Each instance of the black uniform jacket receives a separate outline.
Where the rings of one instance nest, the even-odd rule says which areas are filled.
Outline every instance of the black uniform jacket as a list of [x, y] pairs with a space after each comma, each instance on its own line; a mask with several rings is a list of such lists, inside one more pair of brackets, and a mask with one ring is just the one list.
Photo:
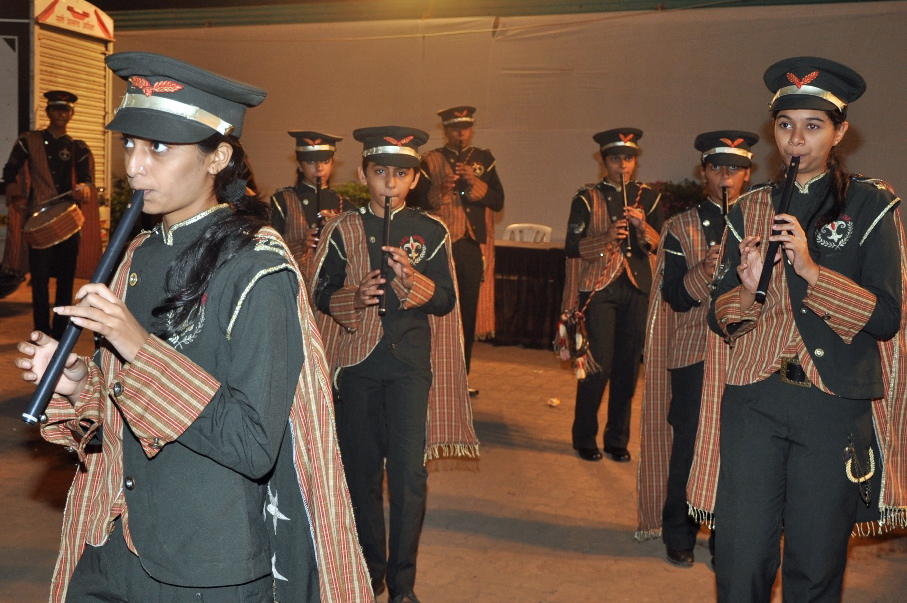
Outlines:
[[[579, 190], [572, 201], [565, 244], [565, 251], [568, 258], [580, 258], [580, 241], [586, 236], [593, 217], [590, 210], [593, 204], [589, 190], [585, 188]], [[665, 220], [659, 203], [661, 195], [641, 182], [631, 181], [626, 186], [626, 200], [629, 205], [639, 204], [646, 215], [646, 222], [659, 234], [662, 229]], [[652, 283], [652, 269], [649, 256], [654, 250], [642, 248], [635, 228], [631, 227], [629, 235], [631, 254], [626, 258], [638, 289], [648, 294]], [[622, 190], [604, 179], [595, 186], [604, 196], [609, 224], [623, 218], [624, 196]], [[627, 252], [627, 243], [621, 243], [621, 249], [625, 256]]]
[[[473, 233], [477, 242], [484, 244], [487, 237], [485, 211], [486, 207], [494, 211], [502, 211], [504, 203], [504, 190], [495, 166], [496, 161], [490, 150], [471, 147], [459, 154], [459, 161], [465, 162], [472, 167], [476, 176], [489, 187], [485, 196], [475, 202], [468, 198], [465, 187], [458, 186], [457, 191]], [[407, 201], [409, 205], [429, 211], [433, 210], [428, 199], [428, 192], [431, 187], [432, 179], [439, 176], [430, 172], [424, 160], [421, 166], [421, 177], [415, 188], [410, 194]], [[452, 164], [458, 161], [458, 152], [446, 146], [435, 150], [440, 153]]]
[[[286, 263], [279, 254], [255, 250], [253, 242], [217, 270], [207, 290], [202, 312], [167, 342], [220, 382], [220, 388], [195, 421], [172, 445], [164, 446], [157, 455], [149, 459], [138, 440], [126, 426], [123, 433], [125, 490], [129, 530], [143, 567], [156, 581], [187, 586], [216, 586], [245, 583], [272, 572], [268, 525], [263, 519], [268, 480], [287, 430], [289, 415], [304, 354], [296, 304], [298, 287], [294, 273], [274, 268]], [[162, 236], [161, 226], [135, 251], [125, 304], [147, 330], [154, 331], [159, 324], [150, 313], [165, 297], [167, 270], [173, 258], [230, 211], [219, 209], [171, 228], [169, 237]]]
[[[447, 314], [456, 306], [456, 292], [449, 268], [445, 245], [446, 229], [440, 224], [420, 211], [404, 207], [392, 213], [390, 244], [407, 251], [412, 267], [434, 282], [435, 288], [431, 298], [427, 303], [410, 309], [401, 308], [400, 300], [391, 284], [396, 275], [390, 267], [387, 271], [387, 283], [383, 288], [387, 296], [386, 313], [381, 319], [384, 340], [398, 359], [410, 366], [421, 369], [431, 369], [431, 331], [428, 314], [440, 316]], [[346, 278], [346, 251], [341, 231], [336, 229], [329, 243], [330, 247], [319, 272], [314, 301], [320, 312], [330, 315], [331, 296], [344, 286]], [[379, 269], [382, 265], [383, 221], [367, 208], [360, 208], [360, 212], [367, 242], [371, 270]]]
[[[693, 308], [701, 306], [701, 301], [689, 293], [684, 283], [684, 278], [688, 271], [688, 260], [683, 254], [683, 250], [679, 240], [669, 232], [663, 234], [661, 244], [665, 251], [664, 275], [662, 285], [662, 296], [674, 312], [687, 312]], [[707, 246], [720, 244], [723, 236], [725, 222], [720, 207], [710, 200], [706, 199], [695, 207], [704, 234]]]
[[[836, 221], [817, 228], [817, 221], [832, 204], [828, 174], [823, 174], [801, 187], [795, 186], [788, 213], [796, 217], [805, 230], [811, 256], [819, 265], [846, 277], [876, 297], [874, 309], [862, 329], [847, 343], [825, 322], [829, 319], [804, 306], [808, 283], [794, 272], [792, 265], [784, 258], [774, 269], [784, 268], [796, 326], [825, 386], [840, 397], [855, 399], [881, 398], [884, 394], [880, 354], [877, 341], [892, 338], [899, 329], [902, 309], [900, 304], [902, 289], [896, 223], [892, 212], [900, 200], [880, 184], [860, 178], [852, 178], [843, 213]], [[719, 274], [723, 273], [712, 295], [713, 300], [741, 284], [736, 269], [740, 262], [739, 243], [747, 234], [741, 207], [757, 189], [740, 198], [728, 215], [728, 234]], [[709, 315], [709, 327], [719, 335], [727, 336], [716, 320], [713, 302]], [[776, 212], [779, 206], [782, 184], [775, 184], [771, 193]]]
[[292, 213], [288, 205], [291, 199], [287, 196], [286, 192], [294, 192], [300, 205], [296, 208], [305, 216], [306, 228], [316, 227], [318, 219], [317, 213], [321, 210], [331, 210], [337, 212], [342, 210], [341, 195], [328, 188], [321, 188], [320, 197], [316, 200], [316, 189], [307, 183], [303, 182], [296, 186], [279, 189], [271, 198], [271, 225], [282, 235], [286, 235], [287, 229], [287, 223]]

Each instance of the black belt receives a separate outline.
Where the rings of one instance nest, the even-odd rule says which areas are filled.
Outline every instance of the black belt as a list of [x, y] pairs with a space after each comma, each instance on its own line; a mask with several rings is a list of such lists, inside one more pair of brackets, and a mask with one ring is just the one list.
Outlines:
[[785, 383], [802, 387], [811, 387], [812, 384], [797, 357], [791, 358], [782, 357], [780, 368], [778, 372], [781, 381]]

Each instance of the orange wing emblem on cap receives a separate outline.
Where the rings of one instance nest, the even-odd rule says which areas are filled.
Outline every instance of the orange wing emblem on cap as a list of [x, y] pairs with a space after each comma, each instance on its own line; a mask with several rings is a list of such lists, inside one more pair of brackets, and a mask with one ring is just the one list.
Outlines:
[[303, 140], [309, 144], [311, 146], [316, 146], [322, 142], [323, 141], [319, 138], [314, 141], [308, 138], [303, 138]]
[[142, 90], [145, 96], [150, 97], [155, 92], [175, 92], [183, 89], [183, 85], [177, 83], [173, 81], [160, 81], [156, 82], [152, 85], [148, 80], [139, 76], [131, 76], [128, 81], [134, 86]]
[[625, 136], [625, 135], [619, 133], [619, 136], [624, 143], [628, 143], [631, 142], [634, 136], [634, 133], [630, 133]]
[[412, 135], [409, 136], [398, 141], [392, 137], [388, 136], [384, 137], [384, 141], [385, 140], [399, 147], [400, 147], [409, 142], [413, 139]]
[[467, 115], [467, 110], [462, 110], [464, 111], [454, 111], [454, 115], [458, 117], [463, 117]]
[[735, 148], [740, 144], [744, 142], [744, 138], [739, 138], [732, 142], [730, 139], [726, 138], [721, 138], [720, 141], [725, 143], [729, 146]]
[[799, 89], [804, 85], [808, 84], [817, 78], [819, 74], [818, 69], [808, 74], [801, 79], [799, 78], [791, 72], [787, 73], [787, 78]]

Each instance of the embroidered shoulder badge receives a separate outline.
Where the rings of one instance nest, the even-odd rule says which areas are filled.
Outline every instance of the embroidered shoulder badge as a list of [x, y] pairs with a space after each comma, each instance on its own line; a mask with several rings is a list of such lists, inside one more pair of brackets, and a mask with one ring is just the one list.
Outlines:
[[839, 250], [843, 248], [851, 238], [854, 229], [852, 219], [846, 215], [842, 215], [839, 219], [824, 225], [821, 229], [817, 230], [815, 235], [816, 241], [821, 246], [835, 250]]
[[424, 258], [427, 251], [424, 239], [418, 235], [412, 235], [403, 238], [400, 243], [400, 248], [406, 252], [413, 266], [417, 265]]
[[473, 162], [472, 167], [476, 177], [480, 177], [484, 174], [485, 170], [485, 166], [478, 162]]

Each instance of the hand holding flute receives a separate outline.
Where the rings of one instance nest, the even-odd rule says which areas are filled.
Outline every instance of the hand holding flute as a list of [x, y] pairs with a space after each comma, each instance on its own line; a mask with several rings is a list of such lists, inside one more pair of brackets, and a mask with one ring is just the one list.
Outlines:
[[39, 332], [32, 333], [31, 341], [19, 343], [17, 350], [26, 355], [15, 360], [16, 366], [25, 371], [22, 376], [27, 381], [40, 381], [22, 418], [27, 424], [37, 423], [54, 391], [64, 396], [77, 395], [84, 386], [87, 370], [81, 360], [71, 353], [83, 327], [105, 335], [125, 360], [131, 361], [149, 336], [118, 297], [114, 296], [104, 284], [109, 278], [118, 259], [141, 212], [144, 200], [143, 192], [134, 192], [129, 205], [111, 239], [88, 285], [83, 286], [77, 294], [79, 305], [55, 308], [56, 313], [73, 317], [58, 344], [48, 336]]
[[[384, 211], [382, 255], [381, 276], [386, 291], [389, 262], [390, 231], [392, 214], [392, 206], [391, 208], [392, 197], [386, 195], [385, 200]], [[383, 317], [386, 313], [386, 294], [382, 294], [379, 301], [378, 314]]]
[[[755, 293], [755, 300], [760, 303], [764, 303], [766, 298], [768, 286], [770, 282], [777, 252], [782, 240], [771, 235], [768, 248], [765, 256], [762, 270]], [[776, 217], [782, 214], [787, 214], [793, 192], [793, 187], [799, 167], [800, 160], [799, 156], [793, 156], [789, 166], [779, 205], [779, 210]], [[778, 225], [777, 219], [774, 225]]]

